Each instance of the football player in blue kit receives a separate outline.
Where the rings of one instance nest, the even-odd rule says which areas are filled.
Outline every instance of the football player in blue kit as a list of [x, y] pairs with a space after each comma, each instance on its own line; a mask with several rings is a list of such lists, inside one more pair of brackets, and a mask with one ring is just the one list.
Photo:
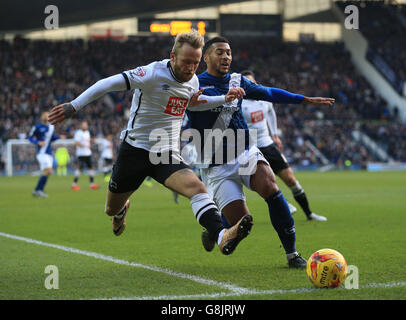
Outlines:
[[[256, 100], [244, 99], [241, 106], [243, 115], [247, 123], [249, 130], [256, 130], [257, 134], [257, 146], [267, 160], [270, 165], [272, 170], [285, 184], [290, 189], [295, 200], [299, 204], [306, 216], [307, 220], [312, 221], [327, 221], [327, 218], [312, 212], [306, 193], [295, 176], [285, 156], [282, 154], [283, 146], [277, 134], [277, 121], [275, 111], [271, 102]], [[257, 84], [253, 71], [247, 70], [240, 73], [251, 81]], [[292, 215], [297, 210], [294, 206], [288, 203]]]
[[[243, 191], [243, 185], [259, 194], [267, 204], [271, 222], [279, 237], [285, 251], [289, 267], [296, 268], [306, 268], [306, 262], [296, 250], [295, 226], [287, 202], [277, 184], [275, 176], [270, 167], [268, 162], [254, 143], [250, 143], [250, 134], [241, 110], [242, 98], [224, 104], [211, 110], [195, 112], [191, 109], [187, 110], [187, 114], [191, 122], [191, 128], [195, 130], [202, 142], [200, 148], [201, 175], [210, 195], [230, 225], [234, 225], [242, 217], [250, 215]], [[333, 106], [334, 98], [308, 97], [298, 94], [294, 94], [281, 89], [262, 86], [254, 83], [237, 73], [229, 73], [232, 59], [232, 53], [228, 40], [223, 37], [217, 37], [206, 42], [203, 52], [204, 60], [207, 65], [207, 70], [198, 76], [200, 85], [206, 96], [217, 96], [225, 93], [231, 88], [242, 88], [245, 93], [244, 98], [287, 104], [309, 104], [319, 106]], [[211, 251], [215, 243], [215, 238], [205, 229], [202, 235], [203, 245], [207, 251]], [[207, 145], [214, 146], [211, 153], [206, 150]], [[218, 131], [223, 132], [223, 136], [218, 139]], [[214, 138], [214, 143], [206, 140]]]
[[36, 197], [47, 198], [49, 197], [44, 191], [45, 186], [52, 172], [53, 162], [53, 154], [51, 146], [51, 143], [59, 138], [54, 132], [54, 126], [48, 122], [48, 112], [46, 111], [41, 114], [41, 122], [33, 126], [29, 134], [28, 140], [32, 143], [36, 145], [37, 149], [36, 157], [40, 167], [41, 173], [35, 189], [31, 194]]

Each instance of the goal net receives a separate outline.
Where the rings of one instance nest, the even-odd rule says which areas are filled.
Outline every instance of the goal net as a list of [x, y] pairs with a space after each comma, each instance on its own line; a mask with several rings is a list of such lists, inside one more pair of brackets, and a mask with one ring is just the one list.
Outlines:
[[[7, 176], [20, 175], [24, 175], [28, 174], [35, 175], [40, 173], [39, 165], [36, 159], [36, 155], [37, 149], [35, 145], [31, 143], [26, 139], [11, 139], [7, 141], [5, 150], [5, 167]], [[70, 160], [67, 165], [67, 173], [72, 174], [75, 169], [75, 161], [76, 161], [74, 139], [61, 139], [52, 143], [52, 147], [54, 154], [59, 147], [66, 147], [70, 156]], [[97, 137], [96, 142], [92, 147], [92, 157], [98, 171], [102, 171], [102, 161], [100, 154], [102, 149], [101, 145], [102, 139]], [[54, 170], [56, 167], [56, 161], [54, 158]]]

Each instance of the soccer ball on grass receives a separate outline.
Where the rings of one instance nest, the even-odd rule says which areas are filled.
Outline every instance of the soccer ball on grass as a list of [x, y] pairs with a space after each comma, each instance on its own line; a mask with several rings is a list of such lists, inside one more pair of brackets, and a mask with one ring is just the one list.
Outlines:
[[307, 263], [307, 275], [310, 280], [316, 287], [325, 288], [333, 288], [338, 287], [344, 282], [347, 275], [347, 263], [345, 259], [342, 254], [335, 250], [331, 249], [321, 249], [312, 254]]

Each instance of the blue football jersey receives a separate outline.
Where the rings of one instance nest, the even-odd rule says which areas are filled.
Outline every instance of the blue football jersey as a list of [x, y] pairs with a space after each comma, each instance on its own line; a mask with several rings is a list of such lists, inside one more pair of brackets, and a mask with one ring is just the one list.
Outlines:
[[[60, 138], [54, 134], [54, 126], [51, 124], [46, 125], [42, 123], [40, 123], [33, 126], [29, 134], [28, 140], [37, 146], [37, 154], [47, 154], [52, 155], [51, 141], [52, 142], [56, 140]], [[46, 143], [42, 146], [38, 145], [38, 143], [42, 141]]]
[[[210, 166], [227, 162], [235, 158], [250, 146], [249, 131], [247, 124], [243, 116], [241, 107], [242, 98], [222, 105], [207, 111], [193, 111], [193, 107], [187, 109], [187, 114], [191, 128], [197, 130], [200, 137], [200, 146], [196, 145], [197, 149], [201, 151], [201, 162], [210, 165]], [[219, 78], [204, 72], [198, 76], [201, 89], [204, 89], [204, 94], [208, 96], [226, 95], [230, 87], [242, 87], [247, 95], [243, 98], [255, 100], [263, 100], [276, 103], [301, 103], [304, 97], [303, 95], [291, 93], [281, 89], [266, 87], [252, 82], [240, 74], [236, 73], [228, 74], [224, 77]], [[224, 133], [220, 143], [216, 143], [214, 137], [216, 128]], [[215, 154], [222, 151], [222, 160], [214, 159]], [[206, 147], [211, 144], [211, 156], [203, 150]]]

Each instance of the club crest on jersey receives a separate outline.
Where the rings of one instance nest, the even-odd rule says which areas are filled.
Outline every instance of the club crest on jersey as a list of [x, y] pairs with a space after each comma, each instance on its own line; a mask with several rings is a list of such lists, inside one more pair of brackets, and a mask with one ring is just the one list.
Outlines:
[[132, 70], [129, 72], [132, 77], [139, 76], [137, 77], [142, 77], [146, 75], [146, 71], [145, 68], [141, 67], [137, 67], [136, 69]]
[[256, 123], [262, 121], [264, 118], [262, 110], [258, 110], [260, 111], [252, 112], [250, 113], [251, 117], [251, 121], [252, 123]]
[[188, 99], [187, 98], [173, 97], [172, 95], [169, 99], [168, 103], [164, 112], [171, 115], [176, 116], [182, 117], [184, 113], [188, 103]]
[[162, 90], [167, 91], [171, 88], [170, 87], [169, 85], [165, 83], [166, 84], [162, 84]]

